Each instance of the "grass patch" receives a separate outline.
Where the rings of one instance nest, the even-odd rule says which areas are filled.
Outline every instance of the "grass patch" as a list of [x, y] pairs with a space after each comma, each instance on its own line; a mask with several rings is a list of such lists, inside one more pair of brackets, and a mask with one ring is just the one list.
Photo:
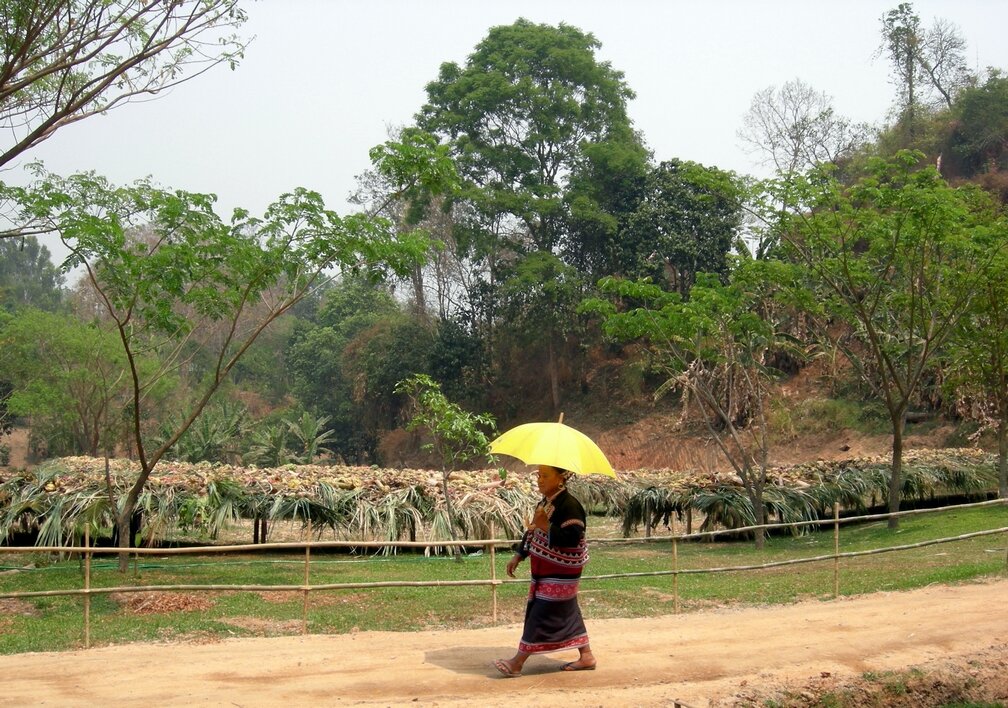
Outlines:
[[[91, 601], [91, 639], [94, 645], [157, 640], [212, 641], [222, 637], [265, 636], [300, 633], [303, 609], [302, 592], [264, 592], [231, 590], [202, 593], [175, 591], [161, 612], [119, 596], [97, 595]], [[358, 630], [420, 631], [431, 629], [490, 626], [492, 601], [490, 587], [402, 588], [321, 590], [309, 593], [308, 628], [312, 633], [342, 633]], [[839, 582], [841, 595], [905, 589], [1004, 575], [1006, 538], [1002, 534], [841, 561]], [[673, 576], [592, 579], [590, 575], [671, 570], [672, 550], [668, 540], [624, 545], [595, 542], [579, 598], [586, 618], [645, 617], [672, 613], [675, 602]], [[181, 584], [301, 585], [304, 577], [303, 555], [264, 553], [225, 556], [142, 556], [124, 577], [113, 558], [92, 561], [92, 588]], [[833, 563], [828, 561], [746, 572], [680, 574], [677, 583], [681, 611], [736, 604], [781, 604], [803, 599], [833, 597]], [[462, 561], [417, 555], [359, 556], [313, 552], [310, 582], [314, 585], [356, 582], [485, 579], [490, 576], [489, 557], [478, 554], [464, 557]], [[841, 526], [841, 552], [883, 548], [1008, 526], [1008, 506], [991, 506], [904, 517], [897, 532], [889, 530], [884, 522]], [[67, 650], [83, 644], [83, 599], [55, 596], [17, 600], [22, 611], [5, 613], [0, 653]], [[679, 570], [751, 565], [830, 554], [833, 549], [832, 529], [801, 536], [773, 536], [760, 553], [748, 542], [678, 543]], [[0, 593], [78, 588], [84, 584], [79, 560], [48, 562], [42, 556], [17, 557], [0, 556], [7, 571], [0, 573]], [[498, 588], [499, 623], [521, 622], [528, 582], [509, 582]], [[503, 579], [509, 553], [497, 554], [496, 577]], [[589, 531], [595, 536], [608, 525], [592, 519]], [[885, 689], [898, 695], [901, 679], [897, 677]]]

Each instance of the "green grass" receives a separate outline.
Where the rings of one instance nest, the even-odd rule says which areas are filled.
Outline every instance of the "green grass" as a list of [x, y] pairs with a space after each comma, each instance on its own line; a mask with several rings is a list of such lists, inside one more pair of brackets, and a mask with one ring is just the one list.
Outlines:
[[[232, 590], [184, 595], [208, 600], [209, 608], [143, 615], [129, 610], [127, 597], [94, 596], [91, 602], [91, 638], [94, 645], [142, 641], [293, 634], [301, 631], [302, 593], [266, 593]], [[344, 633], [354, 629], [406, 631], [492, 625], [490, 587], [348, 589], [311, 592], [308, 618], [310, 633]], [[1002, 575], [1006, 572], [1006, 535], [1002, 534], [909, 550], [841, 560], [839, 582], [842, 595], [897, 590]], [[191, 584], [301, 585], [304, 573], [303, 556], [260, 553], [228, 556], [141, 556], [135, 573], [119, 574], [115, 560], [104, 556], [92, 562], [92, 587]], [[833, 597], [832, 560], [746, 572], [680, 574], [678, 580], [679, 609], [685, 612], [729, 604], [779, 604], [804, 599]], [[312, 552], [311, 584], [392, 581], [488, 579], [490, 558], [475, 554], [457, 562], [447, 558], [413, 555], [362, 557]], [[0, 599], [0, 653], [70, 649], [83, 645], [82, 598], [53, 596], [18, 600]], [[904, 517], [894, 533], [883, 522], [842, 526], [840, 552], [889, 547], [1008, 525], [1008, 506], [994, 506]], [[679, 570], [759, 564], [833, 553], [832, 528], [805, 536], [771, 536], [764, 551], [756, 551], [751, 542], [678, 543]], [[580, 598], [586, 618], [641, 617], [673, 613], [675, 580], [670, 576], [583, 580]], [[594, 542], [586, 576], [667, 570], [673, 566], [670, 541], [617, 545]], [[36, 563], [36, 569], [0, 571], [0, 592], [82, 588], [83, 574], [79, 560], [47, 563], [43, 557], [0, 556], [0, 566], [10, 568]], [[527, 582], [507, 583], [498, 589], [499, 623], [519, 622], [522, 617]], [[508, 552], [497, 554], [497, 578], [504, 578]], [[596, 536], [612, 522], [594, 519], [589, 523]]]

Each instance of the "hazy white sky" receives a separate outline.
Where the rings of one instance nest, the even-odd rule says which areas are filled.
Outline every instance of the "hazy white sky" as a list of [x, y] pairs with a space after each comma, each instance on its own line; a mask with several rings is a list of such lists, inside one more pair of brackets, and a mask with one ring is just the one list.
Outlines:
[[[426, 98], [424, 88], [444, 61], [463, 62], [490, 27], [523, 17], [539, 23], [567, 23], [594, 34], [602, 45], [599, 56], [621, 72], [638, 97], [629, 105], [630, 116], [659, 161], [677, 157], [750, 174], [759, 171], [735, 137], [755, 91], [796, 78], [833, 97], [837, 111], [857, 121], [883, 122], [894, 97], [886, 59], [878, 56], [880, 17], [899, 0], [715, 0], [687, 2], [676, 0], [509, 0], [262, 0], [245, 4], [250, 18], [242, 33], [256, 36], [235, 72], [221, 66], [155, 100], [132, 104], [63, 129], [0, 175], [0, 181], [23, 182], [22, 166], [37, 158], [57, 174], [94, 170], [121, 184], [150, 175], [163, 186], [218, 194], [220, 214], [226, 218], [237, 205], [258, 213], [281, 194], [301, 185], [321, 192], [329, 206], [344, 214], [352, 208], [345, 202], [358, 174], [369, 167], [368, 148], [387, 139], [387, 127], [409, 123]], [[1008, 68], [1008, 2], [1001, 0], [916, 1], [912, 4], [926, 27], [938, 16], [957, 24], [966, 39], [971, 66], [980, 71], [989, 66]]]

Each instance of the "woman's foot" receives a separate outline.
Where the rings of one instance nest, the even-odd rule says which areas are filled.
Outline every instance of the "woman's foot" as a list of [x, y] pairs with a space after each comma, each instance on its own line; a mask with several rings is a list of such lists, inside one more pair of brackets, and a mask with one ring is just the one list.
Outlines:
[[505, 677], [511, 678], [521, 676], [521, 666], [516, 666], [506, 659], [497, 659], [494, 663], [495, 668]]
[[576, 671], [595, 670], [596, 664], [593, 659], [590, 663], [583, 660], [582, 658], [576, 661], [563, 664], [561, 668], [562, 671]]

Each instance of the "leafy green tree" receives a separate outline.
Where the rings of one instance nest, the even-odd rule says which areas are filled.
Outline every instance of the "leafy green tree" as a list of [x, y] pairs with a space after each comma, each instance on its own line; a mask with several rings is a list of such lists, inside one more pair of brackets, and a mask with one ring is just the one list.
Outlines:
[[410, 431], [421, 427], [428, 431], [432, 439], [425, 447], [434, 451], [442, 462], [442, 486], [452, 541], [457, 540], [455, 515], [452, 507], [448, 484], [450, 472], [458, 465], [480, 456], [489, 456], [489, 441], [488, 432], [492, 435], [496, 428], [494, 418], [487, 414], [474, 414], [466, 411], [445, 397], [438, 383], [425, 374], [416, 374], [397, 383], [396, 391], [409, 397], [413, 407], [413, 414], [407, 426]]
[[[126, 374], [126, 360], [116, 332], [101, 328], [97, 323], [83, 323], [72, 316], [22, 307], [15, 316], [9, 319], [0, 334], [0, 360], [13, 388], [7, 405], [13, 414], [32, 418], [34, 427], [49, 431], [50, 453], [98, 455], [114, 447], [124, 431], [123, 408], [130, 399], [132, 388]], [[158, 368], [158, 362], [149, 355], [138, 353], [135, 362], [138, 373], [147, 376]], [[152, 402], [164, 396], [164, 385], [146, 392]], [[70, 447], [62, 450], [59, 440], [68, 440]]]
[[21, 239], [0, 239], [0, 306], [9, 311], [22, 307], [27, 306], [49, 311], [56, 311], [62, 303], [63, 297], [62, 290], [64, 279], [52, 262], [49, 250], [32, 235]]
[[[80, 174], [65, 179], [43, 173], [32, 187], [5, 189], [21, 206], [21, 223], [57, 233], [70, 252], [69, 264], [82, 266], [117, 334], [126, 360], [126, 377], [133, 389], [129, 415], [140, 471], [118, 504], [110, 487], [110, 500], [116, 508], [120, 544], [128, 544], [129, 522], [141, 492], [156, 464], [191, 426], [247, 350], [273, 321], [288, 311], [335, 268], [376, 274], [389, 269], [402, 273], [425, 254], [429, 244], [421, 237], [390, 234], [387, 222], [358, 214], [343, 218], [325, 207], [319, 194], [303, 189], [282, 196], [258, 219], [239, 209], [228, 226], [213, 211], [214, 196], [162, 189], [145, 180], [129, 187], [115, 187], [94, 174]], [[154, 446], [149, 445], [147, 392], [165, 375], [181, 364], [189, 342], [209, 327], [219, 335], [206, 343], [214, 359], [174, 433]], [[137, 363], [141, 353], [158, 350], [163, 367], [148, 376]], [[147, 238], [133, 239], [129, 235], [140, 226]], [[120, 567], [125, 570], [127, 557], [120, 556]]]
[[643, 200], [646, 180], [652, 170], [649, 152], [627, 127], [622, 138], [615, 134], [612, 140], [584, 145], [582, 158], [572, 171], [566, 195], [567, 223], [562, 252], [565, 262], [579, 269], [593, 283], [604, 276], [619, 274], [632, 278], [625, 270], [626, 264], [634, 262], [634, 256], [626, 254], [627, 246], [624, 242], [624, 232], [627, 220]]
[[[839, 349], [888, 410], [893, 436], [888, 506], [891, 513], [900, 510], [903, 440], [907, 411], [920, 391], [922, 379], [938, 351], [946, 344], [977, 291], [986, 243], [997, 220], [987, 194], [971, 186], [951, 188], [932, 167], [916, 169], [921, 153], [901, 152], [891, 160], [876, 158], [869, 162], [870, 174], [851, 186], [841, 185], [827, 169], [780, 184], [785, 193], [777, 196], [776, 203], [793, 204], [796, 210], [781, 214], [782, 235], [795, 259], [806, 267], [823, 326], [821, 333], [831, 346]], [[898, 527], [898, 517], [892, 517], [890, 527]]]
[[632, 278], [650, 277], [685, 296], [692, 288], [697, 272], [715, 273], [725, 279], [727, 272], [727, 255], [738, 238], [742, 219], [742, 186], [732, 173], [690, 162], [672, 160], [662, 163], [648, 175], [640, 203], [630, 216], [621, 236], [624, 251], [621, 272]]
[[995, 430], [998, 447], [998, 463], [999, 497], [1008, 499], [1008, 280], [1004, 277], [1008, 269], [1008, 221], [1002, 219], [994, 240], [996, 250], [994, 256], [981, 271], [978, 294], [960, 321], [948, 351], [944, 357], [947, 384], [964, 404], [961, 411], [984, 426]]
[[7, 127], [5, 143], [0, 149], [0, 165], [5, 165], [68, 124], [109, 110], [138, 97], [150, 97], [198, 75], [223, 62], [234, 68], [244, 52], [245, 42], [235, 32], [247, 19], [237, 0], [174, 0], [170, 2], [135, 2], [131, 0], [5, 0], [0, 7], [0, 40], [0, 123]]
[[285, 356], [291, 380], [291, 391], [300, 405], [322, 412], [331, 418], [330, 426], [333, 436], [331, 444], [334, 451], [347, 460], [362, 461], [376, 443], [365, 439], [360, 423], [361, 415], [358, 406], [352, 396], [351, 382], [345, 377], [343, 367], [343, 353], [348, 340], [331, 327], [312, 327], [296, 333], [293, 337]]
[[[622, 74], [594, 56], [600, 45], [592, 35], [565, 24], [554, 27], [520, 19], [511, 25], [493, 27], [461, 67], [454, 63], [442, 64], [438, 78], [427, 85], [428, 103], [419, 111], [418, 125], [449, 141], [463, 184], [460, 196], [472, 204], [482, 228], [501, 237], [511, 249], [552, 251], [559, 243], [563, 221], [563, 186], [588, 145], [630, 135], [625, 103], [634, 95], [624, 82]], [[514, 226], [520, 232], [506, 235]]]
[[983, 172], [1008, 171], [1008, 77], [993, 70], [983, 85], [965, 90], [956, 102], [954, 112], [958, 119], [951, 136], [951, 155], [961, 162], [963, 176], [969, 177]]
[[439, 320], [432, 345], [429, 361], [430, 376], [435, 380], [439, 381], [446, 396], [455, 400], [460, 400], [470, 408], [484, 406], [487, 398], [486, 355], [479, 336], [458, 317]]
[[[610, 278], [602, 279], [599, 289], [612, 299], [590, 299], [583, 304], [584, 311], [601, 316], [605, 335], [620, 341], [639, 341], [646, 345], [652, 364], [668, 378], [656, 389], [655, 398], [676, 390], [684, 393], [685, 406], [693, 405], [699, 412], [705, 427], [741, 480], [751, 507], [743, 517], [756, 526], [767, 523], [767, 511], [763, 496], [766, 485], [771, 432], [767, 414], [771, 383], [778, 374], [767, 364], [771, 354], [783, 344], [772, 321], [760, 313], [772, 312], [767, 302], [778, 296], [791, 271], [781, 262], [740, 259], [729, 284], [724, 284], [716, 274], [699, 274], [686, 299], [677, 291], [669, 291], [650, 282]], [[764, 547], [765, 532], [761, 529], [754, 534], [757, 548]]]
[[[299, 325], [293, 333], [285, 356], [291, 379], [291, 391], [304, 407], [330, 417], [331, 448], [346, 459], [362, 461], [373, 455], [377, 442], [373, 428], [365, 425], [364, 395], [355, 395], [354, 371], [348, 364], [347, 347], [359, 336], [391, 317], [400, 317], [399, 307], [386, 286], [359, 278], [345, 277], [328, 289], [318, 309], [315, 323]], [[394, 382], [387, 388], [390, 394]]]
[[366, 330], [362, 331], [350, 341], [344, 351], [343, 362], [344, 374], [352, 384], [352, 395], [361, 413], [360, 422], [375, 440], [380, 431], [395, 428], [403, 401], [395, 390], [398, 382], [414, 373], [427, 371], [434, 334], [426, 323], [405, 315], [400, 314], [384, 318]]
[[[463, 64], [443, 63], [437, 79], [427, 85], [427, 102], [417, 115], [417, 124], [449, 144], [462, 184], [451, 196], [452, 239], [445, 241], [452, 250], [461, 299], [456, 312], [466, 329], [477, 334], [483, 344], [488, 374], [504, 370], [506, 356], [523, 337], [515, 337], [501, 304], [503, 283], [513, 278], [515, 264], [530, 253], [543, 252], [581, 263], [596, 262], [593, 238], [612, 246], [611, 219], [606, 212], [619, 197], [589, 183], [594, 177], [611, 177], [614, 189], [619, 178], [608, 174], [607, 167], [622, 164], [617, 152], [638, 162], [644, 152], [626, 114], [626, 103], [633, 95], [620, 72], [596, 57], [600, 45], [595, 37], [567, 24], [553, 26], [520, 19], [512, 24], [492, 27]], [[569, 199], [574, 181], [578, 183], [577, 199]]]

